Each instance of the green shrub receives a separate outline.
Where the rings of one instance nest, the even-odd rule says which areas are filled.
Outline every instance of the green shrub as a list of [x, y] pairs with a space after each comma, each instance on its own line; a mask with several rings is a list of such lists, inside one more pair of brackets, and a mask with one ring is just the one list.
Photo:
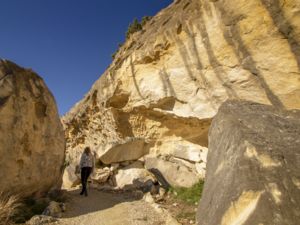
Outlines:
[[142, 28], [143, 27], [144, 27], [148, 21], [150, 21], [152, 18], [152, 16], [144, 16], [141, 21]]
[[203, 191], [204, 181], [201, 180], [190, 188], [182, 188], [174, 187], [170, 188], [170, 192], [175, 196], [175, 198], [182, 200], [190, 204], [194, 204], [198, 202], [201, 197], [202, 191]]
[[136, 32], [142, 30], [142, 26], [139, 22], [137, 18], [135, 18], [131, 24], [129, 26], [126, 33], [126, 38], [127, 38], [131, 37], [129, 36]]

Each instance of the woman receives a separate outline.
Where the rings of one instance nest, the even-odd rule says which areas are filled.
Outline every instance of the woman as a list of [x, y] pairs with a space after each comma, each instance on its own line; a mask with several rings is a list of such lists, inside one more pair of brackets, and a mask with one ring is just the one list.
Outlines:
[[80, 194], [81, 195], [85, 194], [86, 197], [88, 195], [87, 190], [87, 182], [88, 178], [93, 170], [94, 166], [94, 158], [89, 147], [87, 147], [85, 148], [80, 160], [81, 176], [82, 190]]

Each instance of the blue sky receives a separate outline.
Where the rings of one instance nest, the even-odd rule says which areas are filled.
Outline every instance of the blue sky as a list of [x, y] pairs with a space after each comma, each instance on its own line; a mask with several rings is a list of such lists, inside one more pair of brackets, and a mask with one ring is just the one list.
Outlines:
[[44, 78], [46, 83], [56, 98], [60, 114], [66, 113], [76, 102], [80, 100], [93, 84], [100, 76], [111, 62], [111, 55], [116, 49], [118, 44], [124, 41], [125, 33], [130, 22], [135, 18], [139, 19], [145, 15], [154, 15], [160, 10], [170, 4], [173, 0], [1, 0], [1, 8], [0, 19], [1, 23], [0, 34], [0, 58], [8, 59], [26, 68], [31, 68]]

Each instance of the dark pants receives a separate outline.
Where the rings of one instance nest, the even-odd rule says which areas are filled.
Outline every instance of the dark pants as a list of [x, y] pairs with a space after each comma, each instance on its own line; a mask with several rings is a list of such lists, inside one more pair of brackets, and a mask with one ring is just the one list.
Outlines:
[[81, 177], [82, 189], [81, 194], [83, 194], [87, 195], [87, 182], [88, 178], [90, 175], [92, 171], [92, 167], [85, 167], [81, 168]]

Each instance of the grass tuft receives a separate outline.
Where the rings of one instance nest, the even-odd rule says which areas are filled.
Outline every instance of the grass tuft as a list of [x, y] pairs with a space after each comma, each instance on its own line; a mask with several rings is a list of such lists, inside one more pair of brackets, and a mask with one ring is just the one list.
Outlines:
[[21, 205], [20, 200], [18, 196], [10, 196], [6, 194], [0, 193], [0, 225], [8, 225], [13, 224], [12, 220], [13, 218], [16, 214]]
[[200, 180], [199, 182], [194, 185], [190, 188], [184, 188], [174, 187], [170, 188], [170, 192], [174, 195], [174, 197], [183, 201], [189, 204], [194, 204], [198, 202], [199, 202], [203, 190], [204, 182], [205, 181]]

